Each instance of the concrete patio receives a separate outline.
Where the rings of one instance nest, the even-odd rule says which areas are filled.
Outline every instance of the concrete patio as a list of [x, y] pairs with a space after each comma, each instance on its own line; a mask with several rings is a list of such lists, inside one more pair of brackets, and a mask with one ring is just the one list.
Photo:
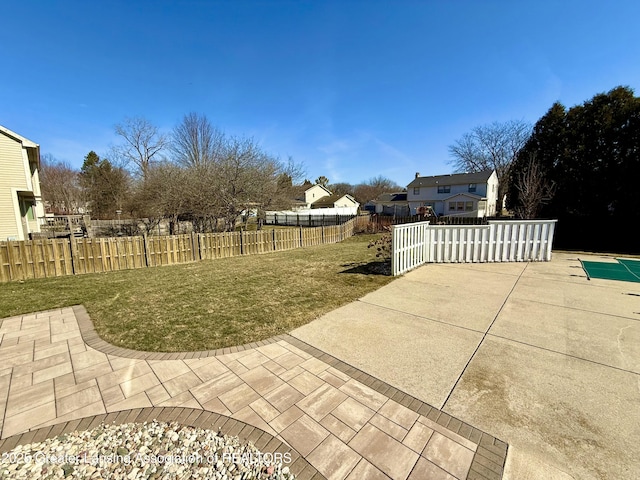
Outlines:
[[615, 261], [610, 257], [555, 252], [551, 263], [431, 264], [418, 268], [392, 283], [291, 333], [311, 344], [510, 444], [504, 479], [640, 479], [640, 463], [636, 449], [640, 439], [640, 284], [586, 278], [577, 257], [599, 261]]

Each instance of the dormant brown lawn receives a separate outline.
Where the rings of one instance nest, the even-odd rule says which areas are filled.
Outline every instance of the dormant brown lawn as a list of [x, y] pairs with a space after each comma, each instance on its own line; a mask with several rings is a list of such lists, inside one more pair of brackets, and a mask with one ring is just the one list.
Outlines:
[[369, 273], [369, 266], [377, 261], [374, 249], [366, 248], [375, 235], [358, 235], [340, 243], [274, 253], [222, 259], [172, 266], [8, 283], [0, 285], [0, 318], [79, 304], [86, 307], [101, 337], [114, 345], [138, 350], [167, 352], [208, 350], [258, 341], [289, 331], [390, 282], [392, 277]]

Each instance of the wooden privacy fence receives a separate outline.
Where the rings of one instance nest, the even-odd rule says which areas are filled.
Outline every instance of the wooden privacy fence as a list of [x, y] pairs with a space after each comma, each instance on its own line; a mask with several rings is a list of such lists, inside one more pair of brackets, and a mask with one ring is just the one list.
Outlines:
[[88, 273], [96, 273], [177, 264], [242, 255], [259, 254], [316, 245], [335, 243], [354, 235], [359, 219], [353, 219], [341, 225], [290, 229], [198, 234], [191, 234], [167, 236], [146, 236], [103, 238], [66, 238], [0, 242], [0, 282], [38, 278], [45, 278]]
[[392, 227], [392, 275], [399, 275], [425, 263], [476, 262], [550, 261], [556, 220], [533, 220], [531, 221], [489, 221], [488, 225], [469, 226], [465, 225], [431, 225], [427, 222], [399, 225]]

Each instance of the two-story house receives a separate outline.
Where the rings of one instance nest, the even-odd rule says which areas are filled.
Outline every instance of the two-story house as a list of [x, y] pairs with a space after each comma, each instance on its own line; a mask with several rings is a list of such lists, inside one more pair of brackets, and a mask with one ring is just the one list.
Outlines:
[[332, 192], [325, 187], [319, 184], [315, 184], [304, 191], [305, 208], [312, 208], [312, 204], [324, 197], [332, 195]]
[[415, 179], [407, 185], [407, 200], [412, 214], [416, 214], [416, 210], [422, 206], [431, 206], [437, 215], [448, 215], [482, 217], [495, 215], [498, 192], [498, 179], [494, 169], [480, 172], [453, 174], [423, 177], [416, 173]]
[[40, 152], [39, 145], [11, 131], [0, 125], [0, 240], [22, 240], [29, 239], [30, 233], [40, 232], [39, 218], [44, 217], [44, 209], [41, 195], [38, 170], [40, 163]]
[[359, 203], [349, 194], [334, 194], [327, 188], [319, 184], [315, 184], [304, 191], [304, 205], [301, 201], [297, 210], [304, 210], [324, 208], [346, 209], [353, 210], [354, 214], [357, 213], [357, 208], [359, 207]]

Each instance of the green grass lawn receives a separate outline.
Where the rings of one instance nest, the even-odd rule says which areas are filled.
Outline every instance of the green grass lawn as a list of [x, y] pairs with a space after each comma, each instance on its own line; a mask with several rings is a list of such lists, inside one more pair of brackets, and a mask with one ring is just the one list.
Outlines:
[[275, 253], [205, 261], [183, 265], [151, 268], [0, 284], [0, 318], [26, 313], [80, 304], [86, 307], [100, 336], [114, 345], [138, 350], [167, 352], [207, 350], [253, 342], [289, 331], [390, 282], [393, 277], [369, 273], [368, 266], [377, 262], [374, 249], [366, 248], [375, 235], [360, 235], [337, 244], [305, 248]]

